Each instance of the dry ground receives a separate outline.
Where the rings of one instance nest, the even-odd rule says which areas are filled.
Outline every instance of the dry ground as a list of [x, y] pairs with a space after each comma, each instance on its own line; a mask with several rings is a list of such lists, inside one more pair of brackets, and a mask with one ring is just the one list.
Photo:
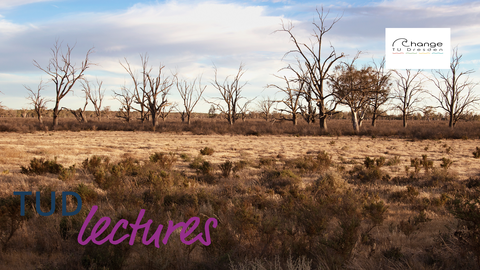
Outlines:
[[[410, 168], [410, 159], [428, 155], [428, 159], [435, 161], [433, 166], [439, 168], [443, 157], [454, 161], [451, 170], [457, 173], [460, 179], [466, 179], [480, 174], [480, 161], [474, 158], [472, 153], [480, 143], [479, 139], [457, 140], [421, 140], [415, 141], [402, 139], [344, 136], [338, 137], [318, 136], [312, 137], [280, 136], [203, 135], [110, 131], [84, 131], [78, 132], [60, 131], [62, 132], [10, 133], [2, 133], [0, 137], [0, 195], [9, 195], [21, 184], [17, 182], [24, 177], [20, 172], [20, 166], [27, 166], [33, 157], [50, 159], [57, 158], [57, 162], [67, 167], [76, 163], [79, 168], [82, 161], [95, 155], [109, 156], [114, 162], [126, 156], [147, 160], [150, 155], [156, 152], [173, 152], [179, 155], [185, 154], [193, 158], [199, 155], [199, 150], [207, 146], [215, 150], [214, 155], [202, 157], [216, 165], [229, 160], [233, 161], [246, 160], [256, 164], [261, 157], [271, 157], [289, 159], [325, 151], [332, 156], [334, 164], [344, 167], [347, 172], [356, 164], [363, 164], [365, 157], [384, 157], [388, 160], [398, 156], [400, 163], [393, 166], [387, 166], [382, 169], [392, 176], [406, 176], [405, 167]], [[434, 220], [424, 227], [425, 231], [409, 238], [390, 228], [401, 220], [406, 220], [417, 213], [403, 203], [390, 203], [388, 216], [383, 225], [374, 230], [380, 248], [402, 246], [405, 254], [414, 254], [426, 246], [433, 244], [433, 235], [445, 230], [446, 225], [453, 227], [457, 224], [452, 216], [445, 212], [428, 211], [426, 215]], [[393, 192], [407, 189], [403, 186], [384, 185], [364, 186], [360, 185], [356, 188], [378, 192], [384, 201]], [[428, 188], [420, 191], [420, 197], [440, 197], [440, 190]], [[178, 170], [194, 173], [193, 169], [188, 168], [188, 162], [177, 162], [175, 166]], [[246, 178], [255, 175], [255, 170], [252, 166]], [[47, 180], [62, 183], [58, 179], [51, 178]], [[302, 177], [304, 181], [311, 178]]]
[[[46, 133], [42, 132], [22, 134], [16, 133], [3, 133], [0, 137], [0, 172], [19, 173], [21, 165], [26, 166], [33, 157], [42, 157], [50, 159], [57, 157], [59, 163], [65, 165], [80, 164], [85, 159], [94, 155], [105, 155], [116, 161], [125, 155], [141, 159], [146, 159], [155, 152], [173, 152], [179, 154], [187, 154], [192, 157], [198, 156], [200, 148], [208, 147], [213, 148], [216, 152], [211, 156], [204, 157], [209, 161], [218, 164], [227, 160], [235, 161], [245, 159], [254, 161], [262, 157], [276, 157], [281, 154], [286, 158], [292, 158], [324, 151], [332, 155], [334, 163], [343, 163], [348, 171], [355, 163], [362, 164], [365, 157], [385, 157], [387, 160], [396, 156], [400, 158], [401, 164], [389, 167], [391, 176], [405, 175], [405, 166], [410, 166], [410, 158], [420, 158], [426, 154], [430, 160], [434, 160], [434, 167], [438, 167], [443, 157], [447, 158], [453, 161], [452, 169], [457, 172], [461, 180], [480, 173], [480, 163], [478, 159], [474, 159], [472, 153], [480, 143], [479, 139], [459, 140], [421, 140], [417, 141], [389, 138], [353, 137], [348, 136], [336, 137], [254, 136], [226, 135], [207, 135], [173, 134], [142, 132], [102, 131], [90, 131], [72, 132], [64, 131]], [[184, 163], [177, 163], [178, 166], [184, 166]]]

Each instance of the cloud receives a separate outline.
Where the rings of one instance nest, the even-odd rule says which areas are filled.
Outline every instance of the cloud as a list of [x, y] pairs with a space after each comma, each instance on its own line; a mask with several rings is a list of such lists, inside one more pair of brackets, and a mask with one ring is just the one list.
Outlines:
[[54, 1], [52, 0], [4, 0], [0, 1], [0, 9], [11, 8], [17, 6], [19, 6], [34, 3], [45, 2]]

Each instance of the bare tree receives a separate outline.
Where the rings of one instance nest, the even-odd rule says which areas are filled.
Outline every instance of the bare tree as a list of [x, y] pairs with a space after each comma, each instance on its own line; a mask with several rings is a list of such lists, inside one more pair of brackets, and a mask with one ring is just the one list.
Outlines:
[[121, 92], [115, 92], [114, 90], [114, 98], [120, 102], [121, 106], [119, 111], [116, 115], [116, 117], [120, 118], [125, 119], [126, 122], [130, 122], [132, 109], [133, 102], [134, 100], [133, 95], [124, 85], [121, 89]]
[[[145, 105], [146, 103], [146, 97], [145, 93], [141, 90], [141, 86], [146, 84], [146, 77], [142, 76], [143, 81], [138, 81], [138, 74], [131, 68], [130, 64], [126, 58], [124, 58], [125, 64], [120, 61], [120, 63], [130, 76], [132, 80], [133, 84], [133, 92], [132, 96], [134, 103], [140, 106], [140, 109], [132, 107], [130, 108], [140, 113], [140, 119], [143, 123], [148, 120], [148, 110]], [[140, 56], [142, 60], [142, 66], [144, 72], [146, 67], [143, 63], [143, 58], [144, 58], [141, 54]]]
[[102, 91], [102, 87], [103, 81], [100, 81], [97, 79], [95, 87], [88, 82], [89, 81], [85, 79], [81, 81], [82, 87], [82, 91], [84, 91], [86, 96], [94, 106], [95, 114], [96, 115], [98, 120], [102, 119], [101, 118], [101, 111], [102, 103], [104, 96], [105, 90]]
[[[214, 102], [206, 101], [209, 103], [214, 105], [224, 116], [230, 125], [233, 125], [239, 117], [238, 112], [240, 108], [239, 100], [244, 98], [241, 94], [243, 88], [247, 82], [241, 84], [240, 81], [245, 72], [243, 64], [240, 64], [237, 74], [234, 77], [232, 82], [229, 82], [228, 80], [230, 76], [227, 76], [223, 82], [219, 82], [218, 77], [218, 71], [215, 65], [214, 67], [215, 77], [212, 84], [220, 93], [221, 97], [219, 98], [220, 102]], [[246, 109], [246, 105], [242, 107]]]
[[176, 109], [177, 109], [178, 104], [176, 103], [167, 103], [159, 110], [158, 115], [158, 117], [162, 119], [162, 120], [164, 123], [166, 119], [170, 113]]
[[260, 115], [267, 121], [269, 121], [271, 119], [272, 115], [272, 108], [276, 101], [267, 97], [268, 98], [264, 98], [258, 102], [258, 106], [260, 110]]
[[393, 71], [398, 77], [395, 81], [396, 87], [394, 91], [394, 98], [400, 102], [396, 107], [402, 114], [403, 127], [407, 127], [407, 118], [419, 109], [415, 106], [421, 101], [420, 94], [424, 92], [423, 85], [423, 78], [421, 77], [422, 71], [417, 69], [416, 73], [409, 69], [406, 68], [405, 75], [395, 70]]
[[197, 79], [196, 77], [190, 84], [187, 80], [180, 80], [176, 77], [176, 85], [182, 99], [183, 103], [184, 110], [182, 114], [182, 123], [186, 116], [188, 125], [190, 125], [191, 119], [191, 115], [195, 106], [196, 106], [207, 86], [202, 86], [201, 81], [201, 75], [198, 81], [198, 86], [196, 85]]
[[302, 92], [301, 90], [303, 87], [303, 80], [301, 80], [297, 83], [297, 87], [293, 86], [295, 83], [285, 77], [287, 76], [281, 77], [277, 76], [275, 77], [281, 78], [285, 81], [286, 85], [285, 87], [281, 87], [276, 85], [269, 85], [269, 87], [274, 87], [278, 89], [286, 95], [280, 102], [284, 104], [286, 108], [277, 110], [282, 113], [286, 113], [292, 116], [288, 118], [283, 117], [281, 120], [285, 120], [292, 121], [293, 125], [297, 125], [297, 117], [300, 112], [300, 100]]
[[85, 111], [88, 104], [88, 101], [89, 99], [87, 94], [85, 94], [85, 103], [83, 109], [81, 108], [74, 110], [64, 107], [61, 108], [64, 109], [65, 109], [74, 115], [77, 120], [78, 121], [82, 123], [86, 123], [88, 122]]
[[238, 106], [238, 111], [237, 115], [241, 118], [244, 123], [248, 115], [251, 115], [251, 111], [249, 106], [250, 104], [255, 98], [248, 100], [241, 105]]
[[129, 74], [133, 81], [134, 87], [133, 97], [136, 104], [140, 105], [140, 109], [138, 110], [141, 114], [141, 119], [143, 123], [147, 118], [147, 114], [151, 117], [153, 129], [154, 131], [157, 124], [157, 119], [162, 108], [168, 104], [167, 97], [174, 81], [168, 76], [166, 77], [162, 74], [164, 66], [160, 64], [156, 75], [153, 74], [153, 68], [148, 66], [149, 57], [146, 53], [145, 55], [140, 55], [142, 71], [141, 70], [142, 78], [141, 82], [138, 81], [137, 76], [126, 59], [125, 60], [126, 64], [121, 64]]
[[439, 91], [438, 96], [431, 93], [429, 94], [439, 102], [439, 107], [443, 109], [448, 115], [449, 119], [449, 127], [453, 128], [458, 121], [465, 115], [474, 104], [480, 100], [478, 96], [474, 94], [473, 90], [478, 84], [469, 79], [469, 75], [475, 71], [471, 70], [460, 72], [459, 69], [460, 61], [463, 55], [458, 55], [458, 48], [454, 48], [453, 51], [449, 70], [446, 74], [439, 70], [434, 70], [434, 78], [430, 79]]
[[61, 48], [62, 44], [57, 40], [54, 46], [51, 50], [52, 52], [52, 56], [47, 67], [43, 68], [37, 61], [33, 60], [34, 66], [35, 66], [49, 75], [55, 86], [56, 97], [55, 98], [55, 105], [53, 111], [53, 127], [58, 126], [58, 120], [59, 112], [61, 109], [59, 105], [61, 99], [67, 95], [70, 92], [77, 81], [82, 79], [86, 70], [92, 65], [89, 60], [90, 53], [93, 53], [93, 48], [89, 49], [86, 54], [85, 59], [78, 68], [71, 58], [71, 54], [75, 46], [71, 47], [67, 44], [67, 52], [63, 53]]
[[34, 111], [37, 116], [39, 123], [43, 125], [43, 119], [42, 119], [44, 112], [46, 109], [46, 104], [52, 100], [47, 99], [44, 97], [42, 97], [40, 92], [44, 89], [43, 81], [41, 80], [38, 86], [36, 91], [34, 91], [29, 87], [24, 85], [24, 86], [29, 92], [29, 94], [27, 98], [34, 107]]
[[369, 104], [372, 116], [372, 126], [376, 126], [376, 121], [378, 116], [382, 115], [385, 111], [381, 110], [380, 107], [386, 103], [390, 98], [391, 85], [390, 80], [391, 72], [385, 70], [385, 56], [378, 66], [373, 60], [375, 76], [372, 85], [372, 91], [371, 95], [370, 104]]
[[[327, 25], [326, 20], [328, 16], [328, 12], [325, 14], [322, 7], [321, 11], [316, 10], [318, 16], [319, 22], [312, 22], [314, 29], [313, 38], [310, 45], [299, 42], [293, 33], [293, 26], [291, 23], [287, 26], [283, 23], [280, 31], [288, 33], [296, 48], [286, 53], [285, 56], [291, 53], [296, 53], [301, 60], [300, 65], [302, 61], [306, 71], [307, 81], [312, 91], [315, 95], [315, 99], [319, 110], [320, 126], [321, 130], [327, 130], [327, 117], [335, 112], [335, 107], [329, 109], [326, 101], [331, 95], [325, 95], [324, 90], [329, 70], [335, 62], [344, 56], [344, 54], [337, 55], [337, 54], [333, 46], [330, 46], [331, 48], [330, 54], [323, 60], [321, 56], [323, 38], [325, 34], [329, 32], [332, 28], [341, 18], [336, 17], [331, 24]], [[295, 69], [289, 65], [287, 68], [293, 70]]]
[[359, 70], [354, 65], [355, 60], [358, 58], [358, 53], [357, 55], [350, 64], [343, 63], [335, 67], [335, 71], [332, 75], [329, 80], [333, 96], [334, 94], [336, 103], [345, 105], [349, 107], [351, 112], [353, 128], [355, 132], [358, 132], [365, 115], [368, 106], [372, 98], [376, 74], [375, 70], [371, 67], [365, 67]]

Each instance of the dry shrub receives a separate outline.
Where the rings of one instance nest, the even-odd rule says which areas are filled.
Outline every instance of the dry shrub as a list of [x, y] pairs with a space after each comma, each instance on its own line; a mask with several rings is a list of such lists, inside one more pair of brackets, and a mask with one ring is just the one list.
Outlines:
[[54, 160], [46, 160], [43, 158], [39, 158], [41, 159], [33, 158], [30, 162], [30, 166], [26, 167], [21, 166], [21, 173], [28, 174], [33, 174], [42, 175], [47, 173], [58, 174], [62, 171], [63, 167], [61, 164], [57, 163], [57, 161], [56, 156]]
[[200, 152], [201, 155], [213, 155], [214, 151], [215, 153], [214, 149], [207, 147], [206, 147], [200, 150]]
[[150, 162], [158, 164], [160, 167], [160, 168], [164, 169], [171, 170], [173, 166], [177, 159], [174, 153], [171, 152], [167, 154], [168, 153], [157, 153], [159, 152], [152, 154], [149, 158]]

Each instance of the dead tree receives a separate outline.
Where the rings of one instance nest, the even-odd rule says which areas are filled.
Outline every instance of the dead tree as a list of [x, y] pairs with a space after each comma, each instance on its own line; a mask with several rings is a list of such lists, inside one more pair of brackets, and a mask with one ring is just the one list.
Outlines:
[[473, 90], [478, 84], [469, 79], [469, 75], [475, 71], [469, 70], [460, 72], [459, 67], [462, 55], [458, 55], [458, 48], [454, 48], [453, 51], [449, 70], [446, 74], [439, 70], [434, 70], [434, 77], [430, 79], [439, 91], [438, 95], [429, 94], [439, 102], [439, 107], [445, 111], [449, 119], [449, 127], [453, 128], [458, 121], [467, 113], [472, 106], [480, 100], [478, 95], [474, 94]]
[[259, 111], [262, 118], [268, 121], [271, 119], [272, 114], [272, 110], [273, 106], [276, 102], [275, 100], [270, 99], [270, 97], [265, 98], [267, 99], [264, 98], [258, 102]]
[[40, 81], [36, 91], [34, 91], [29, 87], [24, 85], [24, 86], [29, 92], [29, 94], [27, 98], [34, 107], [34, 111], [40, 124], [44, 125], [43, 124], [43, 119], [42, 119], [44, 112], [46, 109], [46, 104], [52, 100], [47, 99], [44, 97], [42, 97], [40, 92], [44, 89], [43, 81]]
[[283, 117], [278, 120], [283, 120], [292, 121], [293, 125], [297, 125], [297, 117], [300, 112], [300, 100], [302, 93], [303, 85], [304, 81], [302, 80], [298, 81], [295, 88], [295, 83], [288, 79], [286, 76], [283, 77], [275, 76], [282, 79], [285, 81], [286, 85], [285, 87], [281, 87], [277, 85], [269, 85], [269, 87], [273, 87], [278, 89], [286, 95], [283, 99], [278, 102], [285, 104], [286, 109], [279, 109], [278, 111], [281, 113], [286, 113], [292, 116], [288, 118]]
[[[295, 49], [286, 53], [284, 57], [289, 54], [294, 53], [298, 55], [301, 60], [298, 64], [304, 66], [306, 77], [307, 75], [306, 81], [314, 94], [318, 109], [320, 124], [320, 129], [327, 130], [327, 117], [335, 112], [335, 108], [328, 108], [327, 103], [327, 99], [332, 96], [324, 94], [324, 87], [327, 81], [329, 71], [335, 62], [344, 56], [344, 54], [337, 55], [334, 47], [330, 45], [331, 49], [330, 53], [324, 60], [321, 55], [323, 38], [325, 34], [329, 32], [332, 28], [341, 18], [336, 17], [331, 24], [326, 25], [326, 20], [329, 14], [324, 14], [323, 7], [320, 11], [316, 9], [319, 21], [320, 22], [312, 22], [314, 27], [313, 32], [313, 38], [310, 45], [300, 42], [293, 33], [293, 26], [291, 23], [288, 25], [282, 24], [282, 29], [277, 31], [285, 32], [288, 33], [292, 42], [294, 43]], [[289, 65], [287, 68], [292, 70], [296, 69]]]
[[141, 69], [142, 78], [140, 82], [137, 78], [137, 74], [132, 69], [126, 58], [125, 60], [126, 64], [121, 64], [129, 74], [133, 81], [134, 86], [133, 93], [134, 102], [140, 106], [140, 109], [135, 109], [141, 113], [141, 122], [145, 121], [150, 115], [152, 122], [153, 130], [155, 130], [160, 111], [168, 103], [167, 96], [173, 84], [173, 80], [169, 76], [165, 77], [162, 73], [165, 66], [159, 65], [157, 74], [153, 74], [153, 68], [148, 66], [149, 59], [147, 54], [144, 55], [140, 55], [141, 61]]
[[133, 95], [124, 85], [121, 89], [121, 92], [115, 92], [114, 90], [114, 98], [120, 102], [121, 106], [119, 110], [119, 112], [117, 112], [116, 117], [123, 119], [127, 122], [130, 122], [133, 102], [134, 100]]
[[[247, 82], [243, 83], [244, 84], [240, 83], [241, 78], [245, 72], [243, 64], [241, 63], [237, 73], [234, 77], [232, 82], [229, 82], [228, 80], [230, 76], [227, 76], [223, 82], [219, 82], [218, 77], [218, 71], [215, 65], [214, 67], [215, 77], [212, 84], [220, 93], [221, 97], [217, 98], [220, 102], [205, 101], [215, 106], [224, 116], [230, 125], [233, 125], [240, 115], [239, 114], [240, 105], [239, 103], [240, 99], [244, 98], [241, 93], [243, 88]], [[245, 110], [248, 105], [246, 101], [243, 107]], [[246, 116], [246, 110], [242, 114]]]
[[173, 80], [169, 76], [165, 77], [162, 73], [165, 66], [160, 64], [156, 75], [153, 75], [153, 68], [147, 68], [148, 62], [148, 56], [146, 55], [141, 57], [144, 82], [140, 88], [143, 96], [145, 96], [145, 101], [144, 105], [147, 109], [151, 117], [153, 129], [154, 131], [157, 124], [157, 119], [159, 115], [162, 110], [168, 103], [167, 96], [173, 84]]
[[93, 48], [89, 49], [86, 54], [85, 59], [78, 68], [71, 58], [71, 54], [75, 46], [71, 47], [67, 44], [67, 52], [63, 53], [61, 49], [62, 44], [57, 40], [54, 46], [51, 50], [52, 52], [52, 56], [47, 67], [43, 68], [37, 61], [33, 60], [34, 66], [48, 74], [55, 86], [55, 90], [56, 94], [55, 99], [55, 105], [53, 111], [53, 125], [54, 127], [58, 126], [58, 118], [60, 110], [60, 101], [70, 92], [77, 81], [82, 79], [86, 70], [92, 65], [89, 60], [90, 53], [93, 53]]
[[198, 102], [201, 98], [207, 86], [201, 86], [201, 76], [198, 80], [198, 86], [196, 85], [197, 79], [196, 77], [190, 84], [187, 80], [182, 80], [175, 78], [177, 89], [183, 101], [183, 105], [184, 109], [182, 113], [182, 121], [183, 123], [186, 117], [189, 126], [191, 122], [191, 115], [195, 106], [196, 106]]
[[176, 103], [166, 103], [160, 110], [158, 113], [158, 117], [162, 119], [162, 120], [164, 123], [166, 119], [171, 112], [177, 109], [178, 104]]
[[85, 93], [85, 103], [83, 109], [81, 108], [74, 110], [64, 107], [60, 108], [63, 109], [65, 109], [75, 116], [76, 120], [81, 123], [86, 123], [88, 122], [85, 111], [88, 104], [89, 99], [87, 95]]
[[105, 90], [102, 91], [102, 87], [103, 81], [96, 81], [96, 85], [92, 85], [85, 79], [81, 81], [82, 86], [82, 90], [93, 105], [94, 106], [95, 114], [98, 120], [102, 119], [101, 118], [101, 111], [102, 103], [104, 96]]
[[[399, 101], [399, 104], [395, 107], [402, 112], [402, 117], [403, 127], [407, 127], [407, 120], [414, 112], [419, 110], [416, 106], [421, 100], [419, 95], [425, 91], [422, 86], [423, 82], [423, 78], [421, 77], [422, 71], [417, 69], [416, 73], [409, 69], [406, 68], [405, 75], [395, 70], [393, 71], [398, 77], [395, 81], [396, 87], [394, 91], [394, 98]], [[429, 121], [429, 117], [427, 116], [427, 117]]]
[[390, 80], [391, 72], [385, 70], [385, 56], [378, 66], [375, 62], [373, 62], [375, 75], [373, 79], [372, 86], [372, 94], [369, 106], [371, 111], [372, 117], [372, 126], [376, 127], [376, 121], [378, 117], [384, 113], [384, 111], [380, 110], [380, 107], [386, 103], [390, 99], [390, 95], [391, 85]]
[[[133, 83], [133, 92], [131, 96], [135, 104], [139, 105], [139, 109], [132, 107], [130, 108], [140, 113], [140, 119], [142, 123], [148, 120], [148, 110], [145, 105], [146, 103], [146, 98], [145, 93], [141, 90], [141, 86], [146, 84], [146, 77], [142, 75], [142, 81], [138, 81], [138, 74], [131, 68], [130, 64], [126, 58], [124, 58], [125, 64], [120, 61], [120, 63], [127, 72], [131, 78]], [[143, 64], [143, 57], [141, 54], [140, 56], [142, 60], [142, 66], [144, 72], [146, 68]]]

